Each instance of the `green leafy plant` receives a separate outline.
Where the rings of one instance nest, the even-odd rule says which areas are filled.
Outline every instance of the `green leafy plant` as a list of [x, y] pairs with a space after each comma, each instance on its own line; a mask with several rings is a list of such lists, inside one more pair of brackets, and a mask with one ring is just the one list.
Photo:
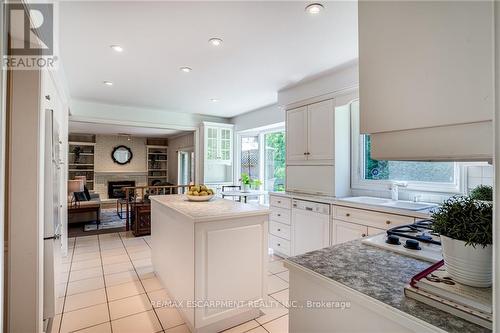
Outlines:
[[492, 201], [493, 199], [493, 190], [492, 186], [483, 185], [479, 185], [472, 190], [469, 195], [472, 199], [477, 200], [488, 201]]
[[484, 201], [478, 201], [466, 196], [455, 196], [445, 201], [436, 213], [432, 214], [433, 222], [433, 231], [453, 239], [464, 241], [468, 245], [475, 247], [479, 245], [483, 247], [492, 244], [492, 204]]
[[250, 185], [252, 181], [250, 177], [247, 173], [243, 173], [241, 174], [241, 178], [240, 180], [242, 184], [246, 185]]

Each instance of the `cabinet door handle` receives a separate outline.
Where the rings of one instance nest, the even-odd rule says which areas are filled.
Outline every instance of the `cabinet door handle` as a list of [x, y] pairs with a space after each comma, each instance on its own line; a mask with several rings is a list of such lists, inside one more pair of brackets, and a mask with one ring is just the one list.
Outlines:
[[304, 155], [307, 155], [306, 151], [305, 153], [304, 151]]
[[281, 204], [281, 201], [279, 200], [276, 202], [279, 204]]
[[277, 231], [281, 231], [280, 227], [279, 229], [278, 227]]
[[392, 223], [391, 222], [390, 220], [386, 220], [386, 222], [384, 222], [388, 225]]
[[277, 214], [278, 217], [281, 217], [281, 214]]
[[277, 246], [281, 246], [281, 244], [279, 243], [277, 243]]
[[347, 218], [348, 217], [350, 216], [350, 213], [347, 213], [345, 214]]
[[309, 152], [307, 152], [307, 155], [311, 155], [311, 153]]
[[366, 237], [367, 236], [364, 232], [362, 235], [362, 237]]

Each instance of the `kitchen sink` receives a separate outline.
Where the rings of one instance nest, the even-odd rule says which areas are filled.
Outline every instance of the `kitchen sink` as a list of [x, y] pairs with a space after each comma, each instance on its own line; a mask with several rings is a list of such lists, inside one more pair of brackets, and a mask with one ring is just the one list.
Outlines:
[[339, 199], [345, 201], [362, 204], [372, 205], [385, 207], [392, 208], [409, 210], [414, 211], [418, 211], [435, 207], [437, 206], [437, 204], [421, 202], [406, 201], [400, 200], [396, 201], [389, 199], [372, 197], [362, 196], [356, 197], [349, 197]]

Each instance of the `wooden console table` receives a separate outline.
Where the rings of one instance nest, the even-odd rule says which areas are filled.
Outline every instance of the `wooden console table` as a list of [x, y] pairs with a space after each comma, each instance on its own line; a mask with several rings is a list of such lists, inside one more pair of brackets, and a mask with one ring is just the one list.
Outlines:
[[72, 215], [89, 212], [95, 212], [96, 214], [96, 218], [97, 226], [99, 226], [100, 222], [101, 205], [99, 204], [82, 204], [84, 205], [74, 206], [68, 206], [68, 217]]

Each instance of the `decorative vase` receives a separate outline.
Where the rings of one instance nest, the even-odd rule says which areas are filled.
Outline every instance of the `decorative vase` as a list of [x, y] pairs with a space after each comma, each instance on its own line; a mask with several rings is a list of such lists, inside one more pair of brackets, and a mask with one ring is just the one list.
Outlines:
[[442, 251], [446, 269], [452, 279], [462, 284], [474, 287], [490, 287], [492, 284], [492, 245], [484, 247], [482, 245], [470, 246], [472, 245], [465, 246], [466, 242], [454, 239], [441, 235]]
[[249, 192], [249, 184], [246, 184], [242, 183], [241, 185], [242, 189], [242, 192]]

